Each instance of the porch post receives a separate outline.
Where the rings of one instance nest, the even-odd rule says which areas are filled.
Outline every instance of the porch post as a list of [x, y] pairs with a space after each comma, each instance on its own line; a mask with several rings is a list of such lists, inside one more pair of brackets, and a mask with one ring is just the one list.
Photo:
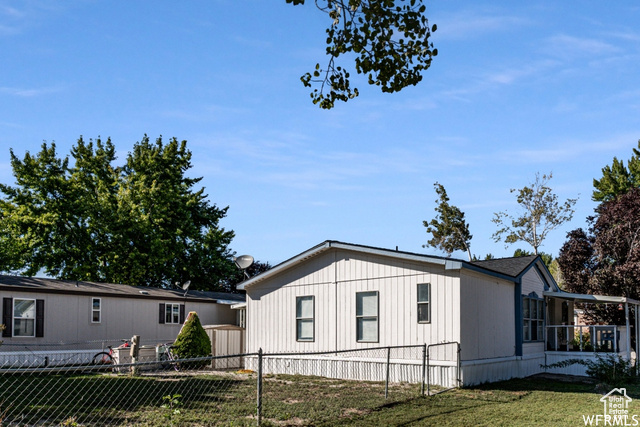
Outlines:
[[627, 361], [631, 361], [631, 350], [630, 345], [631, 347], [630, 334], [631, 330], [630, 329], [629, 315], [628, 302], [625, 302], [625, 310], [626, 332], [626, 345]]
[[514, 302], [515, 334], [515, 356], [520, 357], [523, 355], [523, 320], [522, 297], [522, 280], [520, 279], [515, 282], [514, 293]]
[[636, 376], [638, 373], [638, 347], [640, 347], [638, 344], [640, 339], [640, 331], [638, 331], [638, 327], [640, 326], [640, 320], [638, 320], [638, 304], [635, 304], [634, 306], [636, 310], [636, 315], [634, 320], [636, 325], [635, 329], [636, 335], [636, 346], [633, 350], [636, 352], [636, 358], [635, 362], [636, 368]]

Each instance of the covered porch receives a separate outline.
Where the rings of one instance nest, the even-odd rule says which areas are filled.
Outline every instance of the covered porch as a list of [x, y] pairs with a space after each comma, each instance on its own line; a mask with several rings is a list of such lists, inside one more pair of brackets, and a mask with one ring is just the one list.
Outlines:
[[[638, 323], [640, 308], [640, 302], [629, 298], [612, 296], [577, 294], [559, 291], [545, 291], [543, 294], [546, 302], [545, 323], [545, 358], [548, 364], [571, 358], [588, 359], [595, 360], [596, 355], [617, 354], [627, 360], [635, 361], [637, 344], [640, 340]], [[575, 315], [575, 307], [577, 303], [586, 304], [606, 304], [615, 306], [624, 313], [624, 324], [586, 324], [585, 320], [579, 315]], [[585, 374], [576, 372], [565, 372], [573, 374]]]

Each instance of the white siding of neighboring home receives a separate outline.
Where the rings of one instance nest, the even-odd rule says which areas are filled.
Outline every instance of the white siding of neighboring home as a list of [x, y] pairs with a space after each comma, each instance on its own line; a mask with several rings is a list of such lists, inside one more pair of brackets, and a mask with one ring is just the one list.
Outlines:
[[463, 269], [461, 284], [461, 300], [460, 304], [461, 320], [461, 357], [462, 361], [469, 360], [488, 359], [515, 356], [515, 321], [514, 298], [515, 286], [512, 282]]
[[[143, 342], [168, 340], [175, 339], [182, 324], [159, 324], [159, 303], [185, 303], [179, 300], [170, 301], [136, 298], [118, 298], [101, 295], [101, 323], [91, 323], [91, 308], [92, 298], [99, 296], [22, 292], [18, 290], [9, 292], [5, 291], [0, 292], [0, 301], [4, 298], [28, 298], [44, 300], [44, 336], [40, 338], [27, 337], [23, 338], [1, 338], [6, 344], [15, 343], [27, 343], [78, 342], [109, 339], [120, 339], [131, 338], [134, 334], [140, 335]], [[185, 312], [196, 311], [202, 324], [234, 323], [236, 314], [227, 305], [186, 301]]]
[[[249, 352], [254, 352], [261, 348], [266, 352], [326, 351], [359, 348], [459, 341], [460, 334], [459, 293], [459, 281], [456, 276], [458, 272], [446, 272], [443, 266], [409, 261], [372, 254], [335, 250], [318, 255], [291, 269], [247, 288], [247, 344]], [[356, 292], [379, 291], [379, 341], [375, 343], [359, 343], [356, 339]], [[313, 295], [315, 299], [315, 342], [296, 342], [295, 300], [297, 296]], [[417, 283], [431, 283], [431, 323], [421, 324], [417, 322]]]

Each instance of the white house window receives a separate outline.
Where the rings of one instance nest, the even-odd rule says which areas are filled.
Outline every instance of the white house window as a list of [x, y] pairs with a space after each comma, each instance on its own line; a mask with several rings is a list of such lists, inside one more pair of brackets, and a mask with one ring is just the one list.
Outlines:
[[540, 341], [544, 340], [544, 303], [542, 299], [527, 297], [523, 297], [523, 341]]
[[92, 308], [91, 306], [92, 314], [92, 323], [100, 323], [101, 321], [101, 298], [92, 298]]
[[424, 284], [418, 284], [417, 306], [418, 320], [419, 323], [429, 323], [430, 321], [430, 283]]
[[169, 303], [165, 305], [165, 324], [180, 324], [180, 304]]
[[314, 341], [314, 296], [303, 296], [299, 297], [296, 297], [296, 335], [297, 341]]
[[35, 337], [36, 306], [36, 301], [33, 299], [19, 299], [15, 298], [13, 306], [13, 337]]
[[356, 337], [358, 342], [378, 342], [378, 336], [379, 332], [378, 323], [378, 291], [373, 291], [371, 292], [360, 292], [356, 293]]

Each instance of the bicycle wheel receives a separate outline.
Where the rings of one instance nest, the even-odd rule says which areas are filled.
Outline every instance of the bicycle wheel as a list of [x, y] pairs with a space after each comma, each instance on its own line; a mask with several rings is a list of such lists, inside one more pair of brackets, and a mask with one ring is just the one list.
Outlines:
[[94, 356], [92, 360], [92, 365], [112, 365], [113, 363], [113, 359], [111, 355], [107, 352], [101, 352], [94, 355]]
[[166, 352], [167, 358], [170, 362], [171, 367], [176, 371], [180, 370], [179, 364], [175, 361], [177, 358], [174, 354], [170, 347], [169, 347]]

